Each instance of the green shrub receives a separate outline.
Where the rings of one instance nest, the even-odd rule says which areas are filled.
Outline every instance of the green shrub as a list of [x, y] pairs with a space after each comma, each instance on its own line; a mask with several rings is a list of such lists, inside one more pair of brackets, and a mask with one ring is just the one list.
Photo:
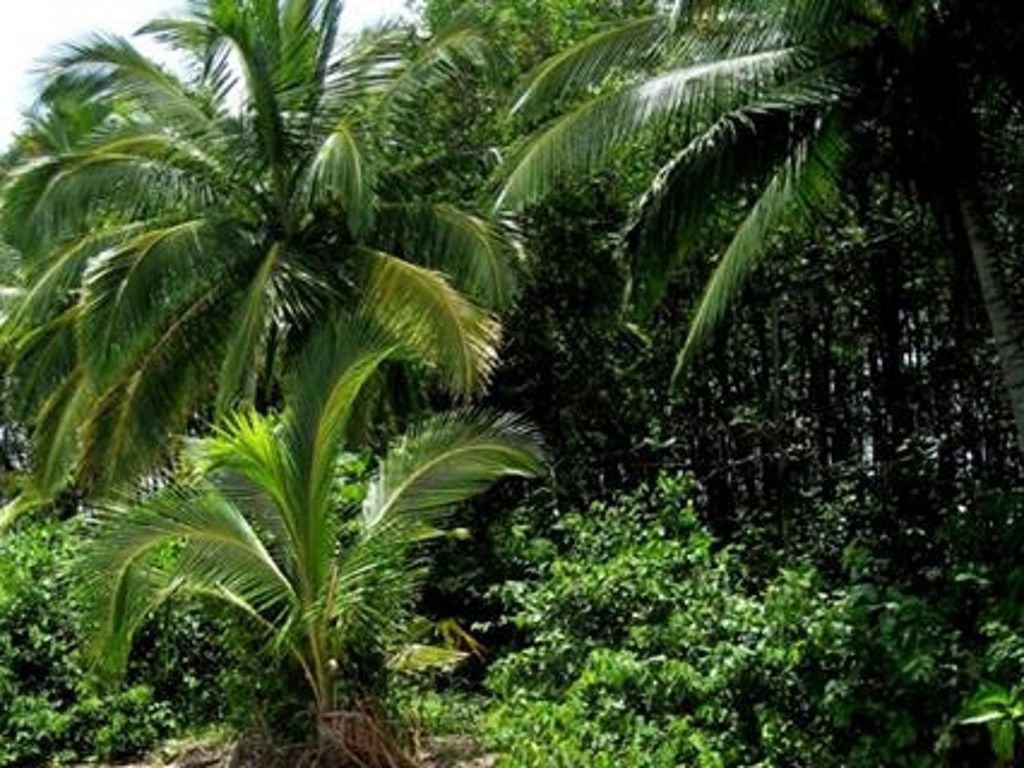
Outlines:
[[686, 479], [663, 476], [657, 485], [563, 518], [551, 536], [560, 543], [518, 548], [538, 553], [525, 579], [506, 584], [499, 591], [525, 644], [493, 665], [488, 682], [495, 699], [483, 728], [488, 746], [504, 754], [504, 766], [529, 767], [569, 765], [608, 766], [914, 766], [979, 763], [949, 761], [957, 734], [953, 725], [964, 698], [973, 685], [973, 665], [952, 616], [970, 584], [936, 583], [934, 594], [949, 597], [935, 600], [894, 585], [874, 584], [869, 554], [849, 551], [849, 584], [831, 587], [813, 568], [792, 566], [759, 585], [744, 572], [742, 550], [718, 547], [695, 516]]
[[81, 537], [79, 523], [40, 523], [25, 526], [0, 538], [0, 766], [39, 766], [95, 757], [113, 759], [141, 754], [166, 736], [223, 716], [223, 698], [216, 681], [224, 662], [207, 639], [219, 629], [196, 610], [177, 615], [173, 623], [165, 618], [147, 629], [125, 685], [106, 691], [93, 680], [82, 658], [82, 638], [85, 595], [76, 590], [72, 570]]

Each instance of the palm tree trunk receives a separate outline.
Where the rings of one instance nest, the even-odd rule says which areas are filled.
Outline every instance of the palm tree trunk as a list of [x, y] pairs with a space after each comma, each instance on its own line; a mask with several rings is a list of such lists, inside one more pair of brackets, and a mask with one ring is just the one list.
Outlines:
[[980, 284], [984, 303], [991, 326], [1013, 415], [1017, 433], [1018, 447], [1024, 453], [1024, 331], [1014, 312], [1010, 296], [1005, 283], [1005, 277], [994, 254], [994, 250], [983, 229], [973, 201], [969, 195], [961, 194], [958, 198], [956, 208], [959, 220], [955, 222], [956, 236], [969, 249]]

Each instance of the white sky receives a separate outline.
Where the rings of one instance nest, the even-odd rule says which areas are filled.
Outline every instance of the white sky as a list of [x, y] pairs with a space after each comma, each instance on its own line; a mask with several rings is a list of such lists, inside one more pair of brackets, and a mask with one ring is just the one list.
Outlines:
[[[33, 72], [39, 61], [62, 43], [99, 31], [130, 35], [152, 18], [179, 10], [183, 4], [180, 0], [22, 0], [3, 8], [3, 21], [0, 25], [0, 151], [18, 127], [21, 114], [31, 102], [33, 95]], [[354, 29], [383, 18], [403, 13], [404, 0], [347, 0], [342, 29]]]

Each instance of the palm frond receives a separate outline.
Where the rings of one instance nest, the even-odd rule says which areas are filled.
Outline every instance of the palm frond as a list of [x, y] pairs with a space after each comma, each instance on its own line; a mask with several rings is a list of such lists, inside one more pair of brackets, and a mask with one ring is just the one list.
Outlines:
[[12, 389], [10, 405], [17, 418], [31, 422], [43, 402], [69, 378], [78, 363], [73, 331], [77, 308], [73, 308], [50, 320], [5, 340], [11, 345], [7, 352], [10, 360], [8, 374], [16, 384]]
[[381, 252], [361, 250], [360, 254], [367, 259], [370, 269], [364, 300], [365, 311], [393, 334], [408, 349], [438, 368], [449, 387], [458, 394], [468, 395], [478, 390], [487, 382], [495, 364], [500, 332], [499, 323], [490, 313], [476, 306], [464, 297], [439, 273]]
[[522, 257], [520, 244], [508, 228], [499, 223], [478, 217], [446, 204], [412, 203], [408, 204], [381, 204], [378, 215], [377, 232], [380, 239], [379, 245], [384, 251], [401, 253], [424, 266], [441, 271], [450, 276], [455, 285], [486, 306], [498, 309], [509, 307], [516, 290], [516, 268]]
[[344, 4], [342, 0], [285, 0], [280, 3], [282, 59], [286, 70], [285, 79], [294, 82], [323, 84], [323, 77], [337, 41], [339, 23]]
[[41, 325], [19, 337], [13, 349], [9, 374], [14, 383], [11, 406], [15, 416], [32, 426], [32, 467], [26, 491], [28, 496], [44, 501], [50, 500], [66, 486], [78, 457], [79, 431], [95, 401], [96, 395], [77, 360], [72, 327], [74, 312], [67, 312], [51, 321]]
[[213, 202], [219, 190], [210, 184], [210, 177], [196, 175], [196, 166], [189, 160], [185, 166], [178, 163], [184, 156], [172, 152], [140, 154], [143, 144], [137, 141], [130, 147], [116, 141], [110, 147], [99, 145], [86, 151], [65, 156], [45, 157], [30, 161], [13, 172], [3, 190], [5, 228], [10, 242], [27, 255], [37, 253], [63, 240], [80, 235], [95, 223], [110, 225], [112, 221], [91, 222], [89, 216], [102, 209], [124, 213], [141, 210], [143, 217], [150, 217], [148, 211], [203, 211]]
[[528, 118], [536, 116], [572, 92], [598, 86], [613, 72], [628, 68], [641, 68], [658, 54], [669, 28], [664, 17], [657, 15], [643, 17], [599, 32], [547, 60], [531, 75], [525, 88], [515, 101], [512, 112], [521, 114]]
[[736, 57], [724, 58], [683, 67], [596, 98], [556, 121], [530, 142], [509, 175], [496, 204], [496, 209], [519, 208], [543, 196], [560, 179], [567, 175], [590, 173], [603, 164], [612, 148], [638, 136], [640, 132], [673, 118], [691, 125], [710, 119], [751, 99], [761, 90], [777, 82], [794, 66], [799, 54], [792, 48], [779, 48]]
[[[246, 509], [258, 511], [260, 521], [282, 541], [288, 542], [291, 560], [312, 593], [318, 594], [325, 585], [330, 557], [335, 545], [333, 495], [338, 456], [344, 446], [343, 435], [362, 388], [380, 365], [398, 345], [366, 318], [343, 316], [329, 321], [294, 361], [293, 375], [286, 384], [287, 409], [281, 420], [249, 413], [234, 417], [212, 437], [194, 444], [190, 452], [201, 477], [218, 477], [218, 487], [230, 489], [230, 497], [244, 500]], [[259, 503], [258, 495], [272, 501], [274, 512]]]
[[195, 294], [134, 354], [118, 361], [81, 430], [78, 475], [91, 493], [100, 495], [108, 489], [133, 480], [159, 460], [169, 458], [175, 446], [170, 437], [181, 432], [197, 401], [210, 394], [215, 382], [211, 380], [210, 371], [215, 369], [229, 329], [229, 305], [222, 301], [224, 286], [215, 284]]
[[356, 236], [361, 235], [369, 228], [373, 213], [374, 195], [360, 147], [350, 123], [345, 120], [340, 120], [323, 143], [304, 172], [299, 182], [299, 191], [307, 206], [338, 206], [346, 213], [349, 228]]
[[35, 449], [31, 479], [31, 496], [41, 499], [53, 499], [68, 485], [73, 474], [79, 451], [79, 432], [96, 400], [96, 395], [82, 369], [78, 368], [49, 397], [36, 417], [32, 440]]
[[732, 192], [751, 179], [758, 180], [776, 167], [780, 151], [789, 149], [783, 144], [796, 125], [804, 124], [840, 99], [844, 92], [842, 81], [837, 72], [828, 67], [811, 71], [770, 90], [759, 98], [726, 113], [700, 132], [664, 165], [638, 201], [624, 242], [630, 265], [630, 279], [627, 291], [627, 304], [642, 317], [648, 315], [658, 303], [673, 269], [685, 253], [695, 248], [704, 223], [716, 207]]
[[243, 394], [245, 382], [253, 369], [253, 363], [259, 343], [267, 328], [271, 299], [271, 283], [274, 273], [283, 257], [284, 245], [275, 242], [271, 247], [246, 292], [233, 324], [234, 328], [219, 375], [216, 407], [218, 414], [225, 414], [247, 399]]
[[416, 57], [411, 60], [384, 90], [382, 104], [384, 111], [416, 120], [416, 106], [421, 95], [437, 88], [448, 86], [456, 86], [472, 73], [486, 70], [492, 61], [493, 49], [482, 29], [466, 14], [457, 14], [451, 23], [436, 34]]
[[405, 27], [392, 24], [386, 24], [362, 32], [354, 37], [347, 38], [329, 65], [325, 82], [324, 107], [326, 115], [335, 119], [351, 119], [357, 110], [368, 103], [370, 98], [382, 96], [403, 71], [403, 62], [409, 41], [409, 30]]
[[361, 534], [342, 556], [336, 581], [337, 602], [332, 609], [351, 635], [367, 638], [381, 652], [396, 644], [409, 642], [401, 628], [411, 617], [412, 601], [425, 573], [410, 558], [412, 548], [437, 536], [439, 527], [454, 506], [483, 491], [504, 477], [536, 477], [545, 471], [545, 455], [539, 439], [532, 429], [515, 417], [466, 412], [433, 418], [410, 432], [393, 445], [381, 463], [363, 505]]
[[210, 222], [202, 219], [192, 219], [140, 233], [122, 245], [108, 250], [90, 263], [84, 277], [78, 331], [79, 346], [92, 378], [101, 383], [111, 376], [119, 360], [133, 357], [148, 340], [137, 331], [143, 327], [157, 327], [164, 321], [168, 299], [188, 279], [209, 270], [203, 262], [205, 251], [203, 240], [210, 228]]
[[423, 524], [434, 525], [457, 504], [482, 492], [503, 477], [536, 477], [543, 473], [545, 465], [544, 451], [536, 433], [521, 420], [507, 415], [497, 416], [469, 412], [436, 417], [405, 436], [389, 450], [372, 482], [363, 507], [363, 527], [365, 535], [373, 536], [394, 530], [401, 537], [418, 531]]
[[[28, 267], [25, 281], [28, 286], [13, 304], [4, 322], [5, 334], [16, 333], [21, 329], [36, 327], [52, 318], [55, 312], [65, 310], [73, 299], [72, 292], [80, 287], [81, 279], [90, 260], [109, 248], [115, 247], [133, 235], [146, 228], [147, 222], [131, 222], [98, 229], [73, 238], [52, 250], [39, 255]], [[158, 226], [158, 222], [148, 222], [152, 226]]]
[[196, 482], [209, 482], [226, 498], [241, 509], [265, 535], [266, 545], [287, 573], [296, 573], [301, 567], [296, 557], [302, 550], [302, 530], [294, 512], [300, 503], [300, 489], [295, 478], [296, 462], [285, 452], [279, 419], [247, 410], [231, 416], [209, 436], [188, 445], [185, 455]]
[[767, 249], [771, 236], [784, 222], [801, 225], [812, 219], [813, 215], [834, 202], [837, 196], [839, 171], [846, 154], [847, 144], [835, 117], [818, 126], [813, 134], [799, 142], [766, 186], [738, 229], [715, 269], [692, 320], [686, 343], [679, 355], [673, 377], [674, 382], [686, 368], [698, 349], [712, 333], [737, 297], [746, 279], [756, 267]]
[[202, 133], [209, 129], [211, 116], [205, 111], [201, 102], [169, 71], [159, 66], [140, 52], [125, 38], [112, 35], [98, 34], [87, 38], [84, 42], [70, 44], [46, 66], [53, 75], [65, 78], [77, 76], [99, 84], [106, 98], [116, 100], [122, 99], [139, 103], [152, 115], [161, 115], [186, 127], [193, 133]]
[[193, 79], [203, 91], [196, 95], [200, 98], [206, 98], [209, 104], [208, 110], [213, 118], [218, 118], [228, 111], [224, 108], [238, 82], [238, 74], [232, 64], [230, 46], [218, 34], [201, 13], [200, 15], [182, 18], [173, 16], [157, 18], [140, 28], [139, 34], [152, 36], [156, 40], [179, 54]]
[[[332, 539], [327, 528], [332, 508], [331, 503], [338, 457], [344, 446], [343, 436], [363, 388], [384, 361], [393, 354], [398, 345], [370, 320], [357, 316], [343, 316], [335, 319], [316, 335], [295, 363], [294, 374], [287, 384], [286, 397], [289, 407], [285, 417], [283, 438], [293, 463], [293, 475], [297, 484], [295, 508], [307, 511], [307, 518], [297, 522], [303, 545], [311, 555], [310, 562], [324, 563], [328, 560]], [[313, 583], [322, 584], [325, 573], [318, 570]]]
[[243, 72], [246, 89], [246, 108], [253, 115], [258, 132], [263, 162], [272, 175], [273, 193], [279, 206], [283, 205], [287, 192], [286, 130], [280, 102], [281, 90], [275, 74], [281, 55], [281, 29], [276, 3], [244, 6], [228, 3], [214, 3], [209, 6], [203, 20], [209, 25], [211, 40], [227, 45], [236, 55]]
[[223, 473], [243, 477], [252, 485], [259, 488], [280, 507], [291, 505], [283, 478], [292, 471], [290, 462], [281, 453], [279, 422], [273, 417], [252, 411], [243, 411], [233, 415], [214, 430], [212, 434], [189, 444], [186, 454], [196, 479], [211, 479]]
[[[130, 507], [113, 507], [104, 513], [98, 533], [89, 552], [84, 572], [88, 574], [97, 596], [97, 657], [117, 669], [122, 668], [132, 637], [156, 604], [177, 589], [195, 587], [211, 590], [224, 588], [258, 614], [285, 610], [296, 598], [291, 584], [239, 510], [209, 490], [172, 488]], [[154, 558], [161, 555], [172, 560], [171, 568], [161, 568]]]

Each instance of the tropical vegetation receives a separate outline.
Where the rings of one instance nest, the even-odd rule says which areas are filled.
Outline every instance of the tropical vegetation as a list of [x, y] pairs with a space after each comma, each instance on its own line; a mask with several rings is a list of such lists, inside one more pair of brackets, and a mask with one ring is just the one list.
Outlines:
[[35, 469], [24, 499], [48, 501], [72, 478], [98, 492], [136, 478], [166, 458], [167, 439], [199, 411], [211, 418], [252, 402], [264, 409], [276, 403], [282, 369], [327, 312], [361, 303], [441, 370], [455, 393], [470, 394], [487, 378], [499, 329], [487, 308], [506, 304], [513, 289], [516, 245], [499, 225], [446, 203], [402, 198], [403, 174], [373, 150], [405, 138], [401, 123], [414, 118], [416, 93], [466, 67], [484, 65], [480, 34], [453, 24], [415, 56], [400, 57], [407, 33], [385, 29], [338, 45], [341, 2], [224, 3], [196, 2], [185, 17], [156, 20], [145, 31], [182, 58], [180, 75], [146, 57], [130, 41], [101, 34], [69, 45], [54, 56], [39, 108], [24, 135], [5, 192], [7, 239], [19, 252], [23, 293], [9, 306], [5, 324], [20, 416], [34, 424]]
[[335, 0], [194, 0], [126, 40], [100, 31], [55, 50], [42, 66], [36, 100], [0, 164], [2, 416], [0, 420], [0, 767], [135, 763], [187, 766], [686, 766], [945, 767], [1024, 765], [1024, 485], [1024, 340], [1024, 93], [1019, 68], [1024, 12], [1000, 0], [422, 0], [398, 20], [354, 30]]

